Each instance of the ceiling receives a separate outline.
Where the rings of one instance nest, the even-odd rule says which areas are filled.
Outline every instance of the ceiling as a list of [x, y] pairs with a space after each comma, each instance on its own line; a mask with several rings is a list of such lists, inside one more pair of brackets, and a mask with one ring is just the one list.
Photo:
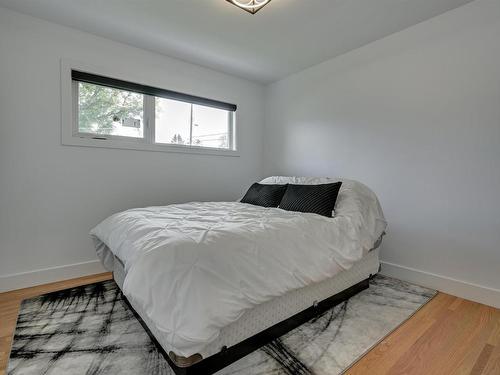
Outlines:
[[364, 45], [464, 4], [472, 0], [273, 0], [254, 16], [222, 0], [0, 0], [0, 5], [15, 10], [131, 45], [163, 54], [263, 83], [269, 83]]

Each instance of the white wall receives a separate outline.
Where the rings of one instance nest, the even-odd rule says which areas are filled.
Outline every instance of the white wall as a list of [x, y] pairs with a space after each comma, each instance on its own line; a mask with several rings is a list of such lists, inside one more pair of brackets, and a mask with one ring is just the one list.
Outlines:
[[[101, 220], [115, 212], [133, 207], [199, 200], [230, 200], [238, 198], [249, 184], [262, 177], [263, 87], [244, 80], [63, 27], [0, 8], [0, 291], [101, 271], [88, 231]], [[175, 90], [232, 102], [238, 105], [237, 126], [240, 157], [228, 157], [65, 146], [61, 145], [60, 58], [66, 58], [105, 68], [112, 67], [125, 76], [129, 74], [145, 83]], [[59, 266], [63, 268], [42, 270]]]
[[[196, 200], [224, 200], [237, 198], [250, 183], [264, 175], [281, 174], [308, 175], [339, 175], [359, 179], [373, 188], [379, 195], [390, 225], [383, 247], [384, 272], [500, 307], [500, 124], [500, 2], [493, 0], [480, 0], [302, 72], [265, 89], [257, 84], [46, 22], [0, 8], [0, 291], [100, 271], [87, 230], [111, 213], [132, 207]], [[150, 84], [237, 103], [240, 158], [61, 146], [59, 59], [67, 58], [128, 74]], [[265, 133], [263, 127], [263, 95], [267, 96]]]
[[479, 0], [302, 72], [270, 86], [267, 93], [265, 159], [265, 174], [306, 175], [339, 175], [360, 180], [372, 187], [379, 196], [389, 223], [388, 233], [383, 245], [384, 272], [483, 302], [500, 306], [500, 18], [500, 2], [496, 0]]

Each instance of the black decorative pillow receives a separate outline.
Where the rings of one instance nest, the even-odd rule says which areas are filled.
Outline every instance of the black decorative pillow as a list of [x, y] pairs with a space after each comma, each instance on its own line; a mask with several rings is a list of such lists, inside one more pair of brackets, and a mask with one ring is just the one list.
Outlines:
[[249, 189], [241, 201], [242, 203], [246, 203], [266, 207], [278, 207], [287, 188], [287, 185], [275, 185], [254, 183]]
[[290, 211], [294, 211], [308, 213], [314, 213], [328, 217], [332, 217], [332, 213], [334, 209], [337, 198], [342, 182], [335, 182], [335, 183], [312, 185], [297, 185], [289, 184], [279, 206], [279, 208]]

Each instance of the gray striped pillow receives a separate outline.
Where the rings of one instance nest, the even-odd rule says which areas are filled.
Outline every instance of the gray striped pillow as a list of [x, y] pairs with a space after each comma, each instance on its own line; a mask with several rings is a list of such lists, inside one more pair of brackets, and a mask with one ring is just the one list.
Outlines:
[[279, 205], [279, 208], [290, 211], [294, 211], [308, 213], [313, 213], [328, 217], [332, 217], [332, 213], [334, 209], [337, 198], [342, 182], [335, 182], [335, 183], [312, 185], [299, 185], [289, 184], [283, 197]]

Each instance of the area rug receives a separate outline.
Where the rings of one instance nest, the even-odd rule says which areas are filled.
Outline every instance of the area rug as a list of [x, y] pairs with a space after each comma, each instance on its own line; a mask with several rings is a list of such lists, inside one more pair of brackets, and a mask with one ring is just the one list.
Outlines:
[[[132, 374], [175, 375], [122, 298], [119, 289], [112, 280], [53, 293], [23, 301], [21, 307], [9, 361], [8, 375], [32, 374], [93, 374]], [[256, 375], [260, 374], [287, 375], [332, 375], [342, 373], [367, 351], [413, 314], [435, 295], [435, 291], [383, 276], [376, 276], [370, 283], [370, 288], [360, 293], [217, 373], [221, 375]]]

